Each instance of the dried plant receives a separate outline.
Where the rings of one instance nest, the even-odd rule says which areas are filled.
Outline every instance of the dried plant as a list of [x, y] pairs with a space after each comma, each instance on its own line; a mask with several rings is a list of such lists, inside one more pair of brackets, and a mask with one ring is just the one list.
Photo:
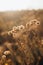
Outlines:
[[[3, 39], [3, 41], [1, 41], [2, 45], [1, 45], [3, 49], [4, 50], [0, 49], [1, 50], [0, 53], [1, 51], [0, 56], [1, 56], [0, 60], [0, 64], [3, 65], [41, 65], [39, 64], [42, 59], [43, 61], [43, 37], [41, 36], [40, 35], [40, 31], [41, 33], [40, 28], [40, 21], [38, 21], [35, 19], [33, 20], [32, 20], [24, 26], [25, 25], [15, 26], [13, 27], [11, 31], [9, 31], [5, 34], [1, 35], [1, 36]], [[1, 48], [1, 47], [0, 46], [0, 48]], [[3, 52], [2, 53], [2, 51], [3, 51]]]

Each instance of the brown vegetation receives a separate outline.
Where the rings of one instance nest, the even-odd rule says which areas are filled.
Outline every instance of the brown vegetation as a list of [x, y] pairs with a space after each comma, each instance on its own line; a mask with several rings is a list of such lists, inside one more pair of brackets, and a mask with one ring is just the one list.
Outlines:
[[[17, 12], [14, 14], [10, 13], [12, 14], [9, 13], [6, 15], [6, 13], [2, 14], [3, 13], [0, 14], [3, 18], [4, 19], [0, 21], [1, 22], [3, 23], [0, 24], [0, 65], [43, 65], [43, 28], [42, 30], [43, 24], [43, 18], [41, 16], [43, 15], [41, 14], [43, 11], [42, 10], [40, 11], [41, 10], [37, 11], [32, 10], [34, 11], [22, 11], [22, 14], [21, 12]], [[17, 22], [8, 22], [6, 21], [10, 21], [11, 18], [11, 21], [13, 20]], [[8, 19], [7, 18], [10, 16], [8, 14], [10, 14], [11, 17]], [[15, 15], [15, 18], [13, 18], [13, 15]], [[40, 12], [40, 17], [39, 15]], [[4, 21], [4, 24], [3, 22], [3, 20]], [[6, 17], [7, 15], [8, 17]], [[4, 26], [4, 30], [3, 28]]]

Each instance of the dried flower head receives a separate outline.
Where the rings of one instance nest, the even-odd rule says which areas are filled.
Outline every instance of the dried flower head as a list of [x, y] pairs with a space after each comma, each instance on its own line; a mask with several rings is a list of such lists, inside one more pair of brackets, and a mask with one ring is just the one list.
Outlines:
[[11, 54], [10, 51], [5, 51], [4, 54], [7, 55]]
[[14, 26], [13, 29], [13, 31], [19, 31], [19, 27], [18, 26]]
[[6, 55], [2, 55], [2, 59], [1, 57], [2, 63], [5, 63], [6, 59]]
[[19, 30], [22, 30], [26, 28], [22, 25], [20, 25], [19, 28]]
[[36, 21], [36, 25], [40, 25], [40, 21]]
[[12, 34], [12, 30], [8, 32], [8, 35], [11, 35]]
[[29, 21], [26, 25], [26, 28], [29, 28]]
[[6, 59], [6, 55], [2, 55], [2, 58], [3, 60]]

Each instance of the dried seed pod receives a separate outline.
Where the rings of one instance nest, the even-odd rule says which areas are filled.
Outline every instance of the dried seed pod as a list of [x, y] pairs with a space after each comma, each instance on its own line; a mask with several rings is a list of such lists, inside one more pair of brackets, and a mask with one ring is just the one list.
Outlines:
[[11, 52], [9, 51], [5, 51], [4, 54], [7, 55], [11, 54]]
[[32, 25], [36, 23], [37, 21], [37, 19], [34, 19], [30, 21], [30, 25]]
[[36, 25], [40, 25], [40, 21], [36, 21]]
[[8, 35], [11, 35], [12, 34], [12, 30], [8, 32]]
[[14, 33], [15, 32], [19, 31], [19, 26], [14, 26], [13, 29]]
[[20, 25], [19, 28], [19, 30], [22, 30], [26, 28], [22, 25]]
[[26, 28], [30, 29], [29, 28], [29, 24], [30, 26], [29, 22], [26, 24]]
[[2, 63], [5, 63], [6, 61], [6, 56], [4, 55], [3, 54], [1, 59]]
[[5, 60], [6, 58], [6, 56], [4, 55], [2, 55], [2, 59]]

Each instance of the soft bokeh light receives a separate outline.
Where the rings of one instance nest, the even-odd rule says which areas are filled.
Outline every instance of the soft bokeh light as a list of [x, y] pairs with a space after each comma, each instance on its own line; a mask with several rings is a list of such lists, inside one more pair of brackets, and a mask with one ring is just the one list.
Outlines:
[[30, 9], [43, 9], [43, 0], [0, 0], [0, 11], [13, 10], [17, 10]]

